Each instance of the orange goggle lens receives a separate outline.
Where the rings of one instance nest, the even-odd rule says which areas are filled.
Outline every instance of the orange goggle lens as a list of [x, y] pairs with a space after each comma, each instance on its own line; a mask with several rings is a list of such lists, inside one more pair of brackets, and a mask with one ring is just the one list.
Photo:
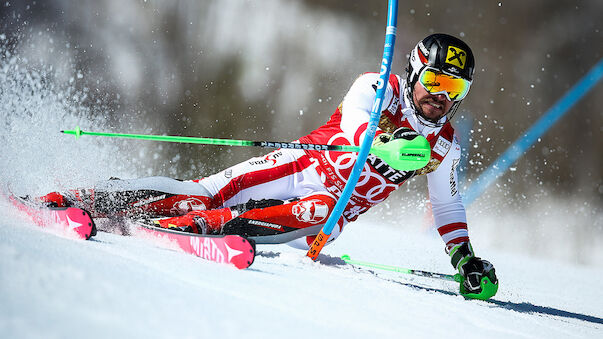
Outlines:
[[450, 75], [431, 69], [426, 68], [421, 73], [419, 77], [419, 81], [426, 90], [431, 94], [445, 94], [450, 101], [459, 101], [465, 98], [469, 90], [471, 83], [470, 81], [454, 76]]

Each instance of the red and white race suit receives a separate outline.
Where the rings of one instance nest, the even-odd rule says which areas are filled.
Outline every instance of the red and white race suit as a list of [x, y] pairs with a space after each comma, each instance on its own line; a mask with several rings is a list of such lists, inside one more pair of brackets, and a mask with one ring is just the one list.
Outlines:
[[[257, 237], [257, 243], [278, 243], [294, 241], [293, 245], [307, 248], [330, 214], [346, 183], [356, 158], [356, 153], [290, 149], [279, 149], [264, 156], [253, 158], [203, 179], [184, 182], [162, 177], [156, 177], [127, 180], [112, 180], [102, 183], [92, 190], [74, 190], [69, 193], [72, 200], [87, 208], [97, 216], [117, 214], [134, 215], [140, 211], [163, 215], [181, 215], [193, 210], [208, 210], [207, 213], [218, 213], [214, 219], [223, 221], [221, 232]], [[468, 236], [465, 210], [458, 191], [456, 168], [459, 162], [461, 150], [452, 126], [447, 121], [442, 127], [434, 128], [421, 123], [405, 98], [404, 84], [397, 75], [391, 75], [387, 85], [383, 108], [377, 133], [391, 132], [400, 127], [411, 128], [426, 137], [432, 147], [430, 163], [420, 170], [406, 172], [393, 169], [381, 159], [373, 155], [369, 156], [353, 193], [329, 240], [335, 239], [346, 224], [384, 200], [407, 180], [416, 175], [426, 175], [435, 224], [446, 245], [468, 241]], [[359, 145], [364, 137], [376, 93], [378, 74], [366, 73], [356, 80], [340, 105], [326, 124], [298, 140], [302, 143], [345, 145]], [[226, 211], [220, 207], [229, 207], [232, 212]]]
[[[408, 127], [425, 136], [430, 143], [432, 150], [430, 163], [420, 170], [407, 172], [395, 170], [378, 157], [370, 154], [350, 200], [330, 239], [336, 238], [347, 222], [356, 220], [358, 216], [384, 200], [407, 180], [416, 175], [427, 175], [429, 193], [436, 227], [446, 244], [459, 243], [468, 240], [465, 210], [458, 191], [456, 168], [460, 160], [461, 150], [452, 126], [448, 121], [442, 127], [432, 128], [421, 123], [403, 95], [405, 83], [401, 81], [399, 76], [391, 74], [383, 103], [383, 110], [377, 133], [391, 132], [400, 127]], [[197, 182], [213, 197], [213, 207], [224, 206], [228, 207], [243, 203], [251, 199], [257, 200], [265, 198], [286, 200], [300, 198], [304, 201], [313, 200], [314, 196], [320, 197], [319, 216], [297, 203], [290, 203], [281, 208], [279, 213], [289, 214], [289, 220], [283, 215], [280, 221], [289, 222], [289, 227], [302, 228], [312, 225], [324, 224], [327, 214], [331, 212], [335, 199], [339, 197], [347, 181], [356, 158], [357, 153], [307, 150], [280, 149], [262, 157], [253, 158]], [[356, 80], [340, 105], [326, 124], [299, 139], [300, 143], [344, 145], [360, 145], [364, 137], [376, 93], [378, 74], [368, 72]], [[307, 245], [311, 238], [298, 244]], [[260, 212], [253, 217], [262, 220]], [[274, 227], [269, 220], [266, 227]]]

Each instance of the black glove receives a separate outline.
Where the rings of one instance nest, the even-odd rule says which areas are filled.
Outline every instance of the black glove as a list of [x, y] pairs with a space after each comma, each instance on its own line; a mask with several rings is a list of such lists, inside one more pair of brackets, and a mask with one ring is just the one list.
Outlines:
[[374, 146], [384, 144], [392, 140], [399, 139], [411, 140], [420, 135], [415, 131], [406, 127], [401, 127], [397, 129], [391, 134], [387, 133], [381, 133], [375, 137], [372, 145]]
[[478, 294], [482, 293], [482, 288], [481, 283], [483, 278], [487, 277], [491, 283], [497, 285], [498, 282], [493, 265], [489, 262], [478, 257], [475, 257], [471, 244], [466, 242], [455, 246], [449, 251], [452, 265], [457, 269], [462, 277], [461, 292], [463, 294], [469, 293], [474, 294]]

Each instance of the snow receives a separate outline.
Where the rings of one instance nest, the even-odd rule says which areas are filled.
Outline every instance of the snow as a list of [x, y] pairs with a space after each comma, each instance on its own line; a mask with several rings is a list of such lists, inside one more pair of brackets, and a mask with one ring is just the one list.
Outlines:
[[[160, 247], [140, 238], [101, 232], [90, 241], [67, 239], [38, 228], [0, 198], [0, 338], [309, 338], [421, 338], [446, 337], [479, 338], [603, 338], [603, 293], [599, 287], [603, 277], [602, 215], [596, 201], [561, 196], [554, 199], [525, 191], [522, 200], [486, 193], [486, 203], [469, 209], [471, 239], [478, 255], [494, 263], [501, 282], [498, 294], [490, 301], [466, 300], [457, 294], [458, 284], [401, 274], [351, 267], [338, 258], [348, 253], [353, 259], [450, 274], [454, 273], [437, 234], [420, 226], [422, 216], [408, 214], [424, 208], [426, 202], [414, 198], [415, 191], [407, 186], [400, 191], [406, 200], [393, 197], [349, 226], [337, 240], [323, 250], [317, 262], [312, 262], [303, 252], [284, 245], [259, 245], [255, 263], [246, 271], [208, 262], [196, 257]], [[86, 92], [77, 89], [81, 76], [74, 72], [72, 84], [53, 85], [48, 79], [55, 78], [51, 70], [34, 71], [24, 60], [2, 50], [6, 57], [0, 68], [0, 142], [0, 189], [10, 186], [16, 193], [34, 195], [67, 188], [92, 186], [94, 182], [114, 176], [124, 178], [158, 175], [156, 164], [147, 160], [157, 157], [162, 145], [66, 136], [57, 131], [76, 127], [113, 131], [104, 107], [89, 108], [85, 104]], [[131, 122], [137, 115], [115, 115], [121, 132], [135, 130]]]
[[466, 300], [457, 294], [455, 283], [382, 271], [357, 268], [345, 264], [338, 256], [348, 254], [354, 259], [453, 274], [440, 239], [430, 234], [397, 229], [387, 225], [373, 224], [368, 217], [348, 229], [335, 242], [324, 249], [317, 262], [312, 262], [303, 252], [284, 245], [258, 245], [259, 253], [253, 265], [245, 270], [208, 262], [191, 255], [161, 248], [143, 239], [102, 232], [89, 241], [66, 239], [38, 228], [3, 200], [0, 204], [0, 315], [0, 338], [68, 338], [72, 337], [185, 338], [305, 338], [309, 337], [356, 338], [442, 337], [454, 334], [469, 338], [487, 337], [492, 338], [594, 338], [603, 335], [602, 293], [599, 287], [603, 271], [593, 266], [577, 266], [484, 248], [480, 252], [495, 264], [501, 282], [499, 292], [491, 301]]

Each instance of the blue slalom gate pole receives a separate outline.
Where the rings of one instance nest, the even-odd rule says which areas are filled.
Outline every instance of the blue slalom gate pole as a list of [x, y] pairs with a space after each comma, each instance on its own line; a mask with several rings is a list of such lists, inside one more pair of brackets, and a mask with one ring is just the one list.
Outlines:
[[603, 59], [601, 59], [593, 68], [543, 115], [540, 119], [533, 124], [531, 128], [516, 141], [502, 154], [498, 158], [488, 169], [481, 174], [465, 193], [463, 200], [468, 205], [475, 201], [486, 189], [486, 188], [500, 176], [516, 161], [526, 152], [529, 147], [553, 125], [572, 107], [596, 85], [603, 77]]
[[388, 13], [384, 49], [375, 101], [372, 108], [367, 128], [355, 163], [344, 189], [327, 221], [311, 246], [306, 255], [315, 260], [327, 241], [344, 210], [354, 190], [367, 159], [378, 125], [381, 113], [382, 103], [388, 83], [394, 51], [397, 24], [398, 0], [388, 0]]

